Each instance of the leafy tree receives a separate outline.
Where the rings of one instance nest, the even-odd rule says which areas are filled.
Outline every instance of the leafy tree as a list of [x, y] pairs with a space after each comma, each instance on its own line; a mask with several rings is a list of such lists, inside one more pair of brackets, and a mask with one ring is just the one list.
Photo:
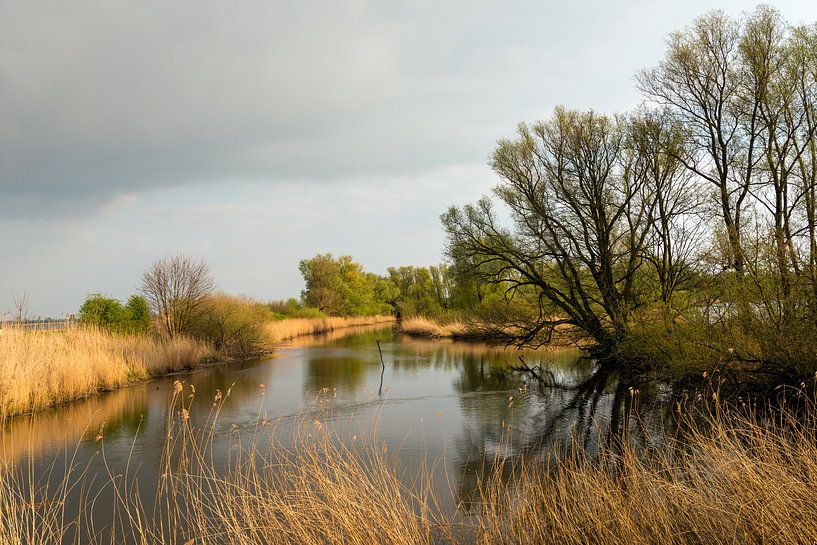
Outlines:
[[125, 310], [128, 315], [131, 332], [143, 334], [150, 330], [152, 322], [150, 310], [148, 302], [143, 296], [137, 295], [132, 295], [128, 300], [125, 306]]
[[391, 302], [395, 295], [394, 290], [387, 280], [373, 273], [366, 272], [360, 264], [353, 261], [351, 256], [334, 257], [330, 254], [320, 254], [312, 258], [300, 261], [299, 267], [305, 282], [305, 290], [301, 293], [305, 305], [317, 308], [322, 312], [332, 315], [354, 316], [359, 315], [386, 314], [392, 311]]
[[448, 306], [448, 290], [442, 275], [442, 269], [435, 267], [430, 268], [409, 266], [388, 268], [389, 278], [398, 290], [396, 305], [403, 316], [420, 315], [434, 315], [439, 313]]
[[151, 324], [151, 318], [147, 303], [143, 297], [136, 295], [130, 297], [126, 305], [115, 299], [99, 294], [93, 294], [88, 296], [78, 311], [78, 320], [81, 324], [99, 327], [118, 333], [130, 333], [143, 334], [149, 331]]
[[486, 282], [504, 286], [509, 297], [533, 302], [538, 308], [537, 317], [523, 329], [517, 340], [522, 344], [535, 341], [561, 323], [574, 324], [595, 339], [604, 352], [610, 351], [627, 331], [630, 313], [639, 303], [636, 274], [641, 265], [650, 229], [653, 204], [645, 191], [645, 181], [632, 169], [625, 151], [625, 128], [622, 120], [588, 112], [579, 112], [557, 109], [550, 120], [530, 126], [520, 124], [518, 140], [501, 140], [490, 163], [503, 180], [494, 193], [510, 209], [514, 229], [502, 225], [490, 200], [484, 199], [463, 209], [451, 208], [442, 218], [449, 240], [450, 255], [468, 264], [468, 270]]

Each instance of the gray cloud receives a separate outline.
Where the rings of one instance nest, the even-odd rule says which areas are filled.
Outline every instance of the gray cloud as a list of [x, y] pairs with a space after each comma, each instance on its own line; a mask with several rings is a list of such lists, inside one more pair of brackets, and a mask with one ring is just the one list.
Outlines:
[[[601, 1], [574, 8], [539, 2], [504, 3], [440, 2], [389, 3], [357, 1], [299, 2], [185, 0], [170, 2], [95, 1], [89, 0], [34, 2], [10, 0], [0, 4], [0, 182], [3, 190], [2, 211], [7, 214], [60, 213], [94, 207], [120, 192], [195, 182], [240, 179], [328, 180], [379, 174], [408, 174], [467, 161], [484, 162], [494, 140], [528, 114], [544, 115], [555, 103], [592, 97], [601, 105], [617, 104], [628, 88], [599, 90], [611, 73], [587, 61], [611, 55], [602, 41], [628, 25], [649, 3], [615, 6]], [[617, 36], [625, 50], [633, 37]], [[617, 24], [605, 16], [618, 13]]]
[[[9, 290], [29, 289], [38, 314], [73, 313], [86, 294], [101, 291], [124, 298], [134, 291], [140, 270], [156, 256], [182, 251], [209, 259], [224, 289], [265, 298], [298, 295], [297, 261], [318, 252], [349, 253], [381, 273], [387, 265], [431, 262], [439, 259], [442, 236], [437, 217], [448, 205], [477, 199], [494, 181], [485, 163], [497, 139], [511, 134], [518, 122], [546, 117], [555, 105], [617, 112], [639, 102], [631, 81], [635, 70], [658, 62], [666, 35], [707, 10], [721, 7], [736, 15], [754, 5], [743, 0], [587, 0], [580, 2], [517, 0], [299, 1], [249, 0], [1, 0], [0, 5], [0, 236], [6, 261], [0, 272], [0, 314], [10, 308]], [[778, 0], [774, 3], [794, 22], [814, 20], [812, 0]]]

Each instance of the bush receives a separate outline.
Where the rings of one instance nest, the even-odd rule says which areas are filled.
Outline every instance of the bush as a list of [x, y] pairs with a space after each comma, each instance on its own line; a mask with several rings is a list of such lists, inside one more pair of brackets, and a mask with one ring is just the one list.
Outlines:
[[145, 334], [150, 331], [152, 321], [148, 303], [144, 297], [137, 295], [133, 295], [129, 298], [124, 310], [129, 314], [129, 323], [131, 332], [141, 334]]
[[314, 307], [310, 307], [302, 304], [293, 297], [285, 301], [273, 301], [268, 303], [267, 306], [273, 314], [273, 319], [280, 320], [290, 318], [322, 318], [327, 317], [327, 314]]
[[209, 297], [204, 309], [194, 324], [194, 336], [212, 343], [215, 348], [225, 355], [242, 357], [263, 351], [268, 341], [263, 324], [276, 318], [269, 307], [250, 298], [232, 296], [225, 294], [217, 294]]
[[143, 297], [136, 295], [131, 296], [126, 305], [115, 299], [99, 294], [93, 294], [88, 296], [80, 308], [78, 321], [84, 325], [93, 326], [117, 333], [126, 333], [145, 334], [151, 329], [151, 317], [147, 302]]

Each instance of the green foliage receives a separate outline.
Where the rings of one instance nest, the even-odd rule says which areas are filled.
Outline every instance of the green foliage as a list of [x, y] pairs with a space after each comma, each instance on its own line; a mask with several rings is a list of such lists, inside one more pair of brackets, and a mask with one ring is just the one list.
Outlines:
[[228, 356], [246, 356], [262, 351], [266, 344], [265, 323], [275, 319], [275, 314], [268, 306], [249, 298], [231, 296], [224, 294], [216, 294], [209, 297], [201, 313], [195, 321], [192, 331], [194, 336], [211, 343], [216, 349]]
[[151, 329], [151, 317], [147, 302], [143, 297], [136, 295], [131, 296], [126, 305], [113, 298], [106, 297], [101, 294], [93, 294], [88, 296], [79, 310], [78, 319], [81, 324], [103, 328], [118, 333], [126, 333], [145, 334]]
[[422, 315], [429, 316], [437, 316], [449, 307], [449, 293], [448, 278], [445, 267], [424, 267], [402, 266], [388, 268], [389, 278], [399, 292], [396, 302], [397, 307], [401, 315], [406, 316]]
[[150, 330], [152, 323], [150, 309], [147, 301], [142, 295], [132, 295], [128, 300], [125, 306], [125, 311], [129, 316], [129, 322], [131, 331], [135, 333], [144, 334]]
[[392, 301], [396, 292], [387, 280], [375, 274], [366, 272], [360, 264], [353, 261], [351, 256], [342, 256], [335, 258], [330, 254], [320, 254], [310, 259], [301, 260], [299, 267], [307, 288], [301, 293], [305, 306], [316, 308], [329, 315], [348, 316], [387, 314], [392, 311]]
[[291, 298], [284, 301], [273, 301], [267, 304], [268, 308], [272, 311], [274, 319], [279, 320], [290, 318], [304, 318], [308, 319], [315, 318], [322, 318], [328, 315], [317, 308], [304, 305], [295, 298]]

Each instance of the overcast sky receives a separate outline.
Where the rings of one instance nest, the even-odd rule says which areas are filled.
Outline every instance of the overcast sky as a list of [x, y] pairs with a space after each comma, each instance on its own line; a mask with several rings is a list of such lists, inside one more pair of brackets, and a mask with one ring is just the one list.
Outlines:
[[[0, 312], [12, 310], [11, 292], [29, 290], [33, 314], [56, 316], [74, 312], [88, 293], [100, 292], [124, 299], [136, 291], [142, 270], [155, 258], [179, 252], [207, 259], [222, 290], [268, 299], [297, 296], [302, 288], [297, 261], [320, 252], [351, 255], [378, 274], [391, 265], [439, 263], [443, 239], [438, 217], [450, 205], [471, 202], [489, 191], [496, 181], [486, 164], [497, 139], [512, 135], [517, 123], [545, 118], [556, 105], [615, 113], [638, 105], [632, 75], [662, 58], [666, 35], [714, 7], [736, 15], [755, 6], [755, 2], [688, 0], [539, 2], [410, 0], [405, 2], [228, 0], [139, 1], [107, 0], [0, 0], [0, 238], [3, 260], [0, 272]], [[791, 22], [812, 22], [817, 14], [811, 1], [775, 2]]]

